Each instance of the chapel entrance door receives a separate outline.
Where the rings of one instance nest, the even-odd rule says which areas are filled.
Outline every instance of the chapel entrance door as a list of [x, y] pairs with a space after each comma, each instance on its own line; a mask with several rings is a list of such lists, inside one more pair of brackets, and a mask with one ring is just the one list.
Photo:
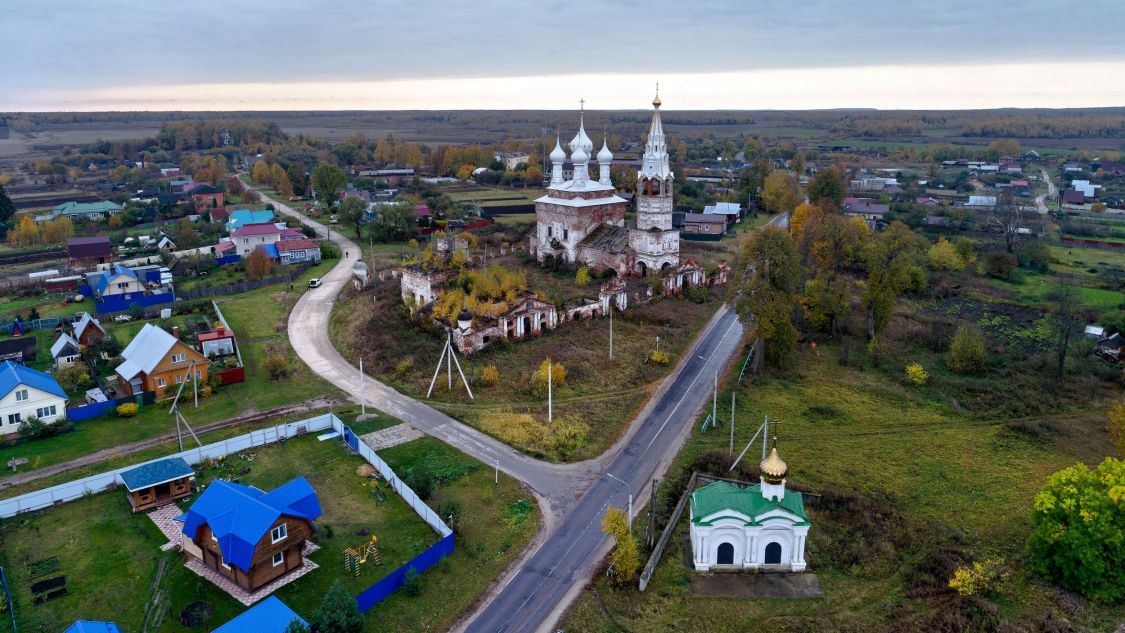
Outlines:
[[723, 543], [718, 546], [717, 553], [717, 565], [734, 565], [734, 546], [730, 543]]
[[781, 556], [782, 548], [779, 542], [771, 542], [766, 546], [765, 551], [764, 564], [781, 564]]

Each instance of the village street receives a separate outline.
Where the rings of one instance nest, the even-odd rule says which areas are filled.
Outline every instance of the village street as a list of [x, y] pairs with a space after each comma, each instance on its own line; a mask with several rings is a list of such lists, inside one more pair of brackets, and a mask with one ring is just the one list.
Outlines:
[[[725, 306], [718, 311], [620, 439], [605, 453], [594, 460], [564, 465], [535, 460], [413, 398], [405, 396], [368, 376], [362, 381], [365, 403], [392, 415], [519, 479], [535, 492], [545, 513], [542, 527], [529, 552], [516, 562], [475, 613], [463, 620], [461, 631], [547, 631], [572, 601], [611, 545], [599, 526], [606, 506], [626, 507], [630, 493], [640, 508], [654, 477], [660, 477], [689, 434], [698, 413], [710, 399], [710, 382], [738, 353], [743, 328], [734, 312]], [[328, 339], [328, 324], [334, 297], [351, 278], [352, 267], [361, 250], [350, 240], [333, 230], [330, 238], [342, 249], [343, 258], [323, 279], [323, 286], [306, 293], [294, 307], [289, 320], [289, 338], [298, 355], [316, 373], [360, 401], [360, 372], [340, 355]], [[281, 213], [296, 217], [325, 236], [329, 230], [283, 204], [274, 203]], [[770, 223], [784, 225], [786, 218], [781, 215]]]

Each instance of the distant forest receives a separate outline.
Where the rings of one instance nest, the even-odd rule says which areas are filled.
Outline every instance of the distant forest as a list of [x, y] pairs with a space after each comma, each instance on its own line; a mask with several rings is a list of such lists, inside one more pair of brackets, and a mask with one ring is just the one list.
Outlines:
[[[780, 111], [664, 111], [664, 121], [668, 125], [698, 136], [707, 136], [709, 128], [724, 136], [739, 135], [739, 127], [752, 134], [754, 127], [802, 128], [818, 135], [879, 139], [899, 137], [1085, 139], [1125, 139], [1125, 108], [1094, 109], [1010, 109], [959, 111], [888, 111], [866, 110]], [[443, 128], [453, 136], [456, 129], [507, 132], [535, 138], [574, 127], [575, 113], [568, 111], [524, 111], [322, 111], [300, 112], [116, 112], [94, 113], [11, 113], [1, 116], [15, 132], [37, 132], [60, 126], [151, 122], [170, 123], [208, 120], [217, 124], [256, 121], [266, 126], [251, 132], [255, 138], [235, 138], [236, 142], [253, 141], [269, 142], [280, 128], [298, 126], [304, 121], [311, 125], [348, 127], [367, 126], [392, 129]], [[591, 132], [608, 125], [617, 134], [642, 133], [650, 112], [642, 111], [595, 111], [586, 113]]]

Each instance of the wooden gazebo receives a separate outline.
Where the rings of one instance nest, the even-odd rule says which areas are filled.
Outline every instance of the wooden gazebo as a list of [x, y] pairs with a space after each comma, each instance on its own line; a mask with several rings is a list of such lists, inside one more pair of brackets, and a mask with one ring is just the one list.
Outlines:
[[141, 511], [162, 506], [188, 496], [192, 493], [192, 484], [194, 472], [184, 459], [177, 457], [151, 462], [121, 473], [120, 477], [125, 485], [133, 512]]

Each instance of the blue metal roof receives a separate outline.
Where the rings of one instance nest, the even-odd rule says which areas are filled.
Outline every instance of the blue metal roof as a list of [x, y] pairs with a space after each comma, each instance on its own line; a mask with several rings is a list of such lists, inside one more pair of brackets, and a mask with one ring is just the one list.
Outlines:
[[305, 625], [309, 624], [275, 596], [270, 596], [213, 631], [212, 633], [242, 633], [250, 631], [257, 633], [283, 633], [294, 618]]
[[122, 633], [120, 628], [114, 622], [92, 621], [79, 620], [74, 622], [71, 626], [66, 629], [63, 633]]
[[128, 268], [119, 264], [115, 264], [112, 268], [104, 272], [98, 279], [97, 290], [99, 294], [103, 294], [110, 280], [118, 275], [123, 274], [135, 280], [139, 280], [135, 272]]
[[227, 220], [227, 227], [232, 230], [247, 224], [251, 224], [267, 222], [271, 222], [275, 218], [273, 211], [265, 210], [253, 211], [246, 209], [233, 210]]
[[252, 487], [220, 480], [211, 483], [185, 514], [182, 534], [194, 539], [200, 526], [207, 524], [214, 533], [225, 561], [248, 572], [256, 545], [281, 515], [311, 520], [318, 518], [322, 513], [315, 491], [304, 477], [300, 477], [268, 493]]
[[280, 255], [276, 244], [272, 243], [267, 244], [259, 244], [256, 248], [264, 251], [270, 258], [275, 259], [279, 259]]
[[54, 378], [47, 374], [10, 361], [4, 361], [0, 366], [0, 398], [4, 397], [21, 384], [33, 388], [64, 398], [69, 397]]
[[173, 457], [144, 464], [119, 475], [129, 491], [134, 491], [195, 474], [193, 470], [183, 458]]

